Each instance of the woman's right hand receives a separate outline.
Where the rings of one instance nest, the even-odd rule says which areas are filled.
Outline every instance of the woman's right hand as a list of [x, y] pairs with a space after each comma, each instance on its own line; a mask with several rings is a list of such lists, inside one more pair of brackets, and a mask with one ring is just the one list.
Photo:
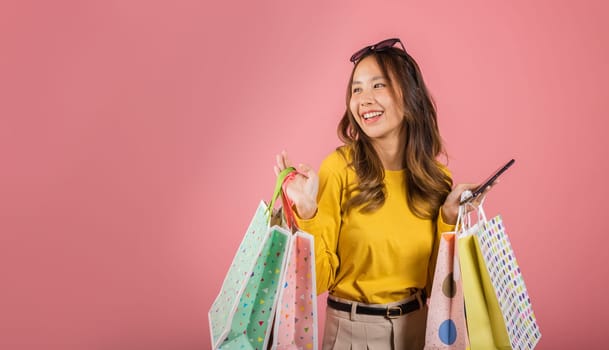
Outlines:
[[[294, 204], [298, 216], [303, 219], [309, 219], [313, 217], [317, 210], [317, 197], [319, 182], [317, 174], [312, 168], [306, 165], [301, 164], [296, 168], [298, 172], [295, 178], [287, 183], [286, 189], [287, 195]], [[276, 175], [288, 167], [292, 166], [288, 159], [286, 151], [283, 151], [276, 156], [277, 165], [273, 166]]]

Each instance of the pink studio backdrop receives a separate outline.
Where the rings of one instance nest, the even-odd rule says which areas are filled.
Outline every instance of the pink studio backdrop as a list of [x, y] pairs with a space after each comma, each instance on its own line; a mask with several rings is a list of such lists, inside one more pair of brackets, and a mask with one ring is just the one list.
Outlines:
[[[543, 335], [539, 349], [595, 348], [608, 340], [605, 320], [609, 311], [604, 222], [606, 217], [609, 89], [609, 5], [604, 1], [422, 2], [418, 1], [334, 2], [250, 1], [213, 3], [205, 1], [6, 1], [0, 4], [0, 349], [208, 349], [210, 345], [207, 314], [258, 201], [272, 195], [274, 154], [286, 148], [293, 159], [316, 166], [339, 143], [334, 129], [343, 111], [350, 54], [363, 45], [398, 35], [420, 64], [438, 105], [440, 126], [449, 154], [449, 165], [456, 182], [477, 182], [510, 157], [518, 161], [488, 198], [487, 214], [502, 214], [521, 265]], [[321, 321], [324, 302], [320, 297]]]

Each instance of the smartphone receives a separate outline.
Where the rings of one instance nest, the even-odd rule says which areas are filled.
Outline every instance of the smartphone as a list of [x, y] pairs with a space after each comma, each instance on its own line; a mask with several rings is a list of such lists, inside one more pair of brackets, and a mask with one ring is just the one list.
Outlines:
[[474, 199], [484, 192], [487, 187], [493, 184], [493, 182], [497, 180], [501, 174], [502, 174], [510, 167], [515, 163], [514, 159], [509, 160], [504, 166], [500, 168], [495, 172], [486, 180], [485, 180], [483, 184], [478, 187], [472, 192], [472, 196], [465, 200], [460, 202], [460, 205], [467, 203]]

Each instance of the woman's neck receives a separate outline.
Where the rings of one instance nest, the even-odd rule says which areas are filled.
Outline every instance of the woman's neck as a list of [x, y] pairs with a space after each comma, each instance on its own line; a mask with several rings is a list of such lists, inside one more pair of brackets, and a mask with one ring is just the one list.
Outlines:
[[376, 140], [373, 145], [383, 165], [384, 169], [389, 170], [401, 170], [405, 167], [403, 165], [404, 159], [404, 146], [394, 140]]

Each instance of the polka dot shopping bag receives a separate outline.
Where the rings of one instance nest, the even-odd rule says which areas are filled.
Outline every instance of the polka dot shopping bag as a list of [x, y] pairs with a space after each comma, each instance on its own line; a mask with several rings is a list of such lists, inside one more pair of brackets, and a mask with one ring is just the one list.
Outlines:
[[425, 350], [440, 349], [453, 349], [464, 350], [468, 344], [467, 332], [464, 311], [464, 304], [460, 270], [458, 260], [456, 260], [455, 250], [456, 234], [452, 232], [448, 232], [441, 235], [429, 306], [426, 334]]
[[468, 220], [464, 220], [463, 228], [458, 236], [457, 248], [462, 276], [468, 333], [471, 349], [508, 349], [527, 350], [534, 349], [541, 337], [532, 306], [522, 275], [500, 215], [487, 220], [481, 203], [477, 208], [478, 222], [472, 225]]

